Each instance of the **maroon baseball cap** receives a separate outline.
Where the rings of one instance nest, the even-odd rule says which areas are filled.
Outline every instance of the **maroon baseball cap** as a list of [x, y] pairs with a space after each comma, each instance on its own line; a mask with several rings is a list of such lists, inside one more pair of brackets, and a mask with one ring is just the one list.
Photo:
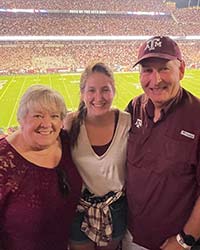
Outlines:
[[174, 59], [182, 60], [182, 57], [181, 52], [176, 42], [169, 37], [165, 36], [154, 36], [141, 45], [140, 49], [139, 47], [138, 59], [136, 63], [132, 66], [134, 67], [138, 64], [141, 63], [142, 60], [149, 58], [161, 58], [169, 60], [176, 60]]

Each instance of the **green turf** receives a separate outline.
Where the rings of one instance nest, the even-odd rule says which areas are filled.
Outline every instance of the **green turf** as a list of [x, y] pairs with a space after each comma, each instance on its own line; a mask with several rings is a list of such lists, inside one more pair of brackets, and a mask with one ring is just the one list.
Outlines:
[[[35, 84], [45, 84], [50, 86], [58, 91], [64, 96], [68, 109], [73, 110], [77, 108], [79, 101], [79, 84], [80, 74], [56, 74], [54, 75], [28, 75], [6, 76], [0, 76], [0, 128], [3, 128], [5, 131], [8, 127], [12, 127], [18, 125], [16, 118], [16, 112], [20, 98], [24, 92], [30, 85]], [[121, 109], [124, 109], [130, 100], [135, 96], [142, 92], [139, 82], [138, 77], [138, 73], [115, 73], [116, 87], [116, 96], [114, 100], [113, 105]], [[190, 91], [197, 96], [200, 97], [200, 70], [187, 70], [184, 79], [181, 85]]]

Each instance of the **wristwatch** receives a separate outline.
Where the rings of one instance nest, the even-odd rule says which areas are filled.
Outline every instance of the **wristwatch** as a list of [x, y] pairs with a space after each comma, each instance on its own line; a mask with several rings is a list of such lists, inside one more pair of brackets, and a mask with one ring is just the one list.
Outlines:
[[195, 243], [196, 242], [194, 237], [191, 235], [184, 234], [186, 233], [182, 230], [178, 235], [177, 233], [176, 239], [180, 246], [181, 245], [184, 249], [188, 250], [192, 249], [191, 248]]

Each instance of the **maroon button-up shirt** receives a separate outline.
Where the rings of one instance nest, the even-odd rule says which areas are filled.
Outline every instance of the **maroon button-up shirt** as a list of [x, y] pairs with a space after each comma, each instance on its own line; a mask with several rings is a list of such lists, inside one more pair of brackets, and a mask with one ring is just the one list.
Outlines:
[[180, 89], [178, 95], [167, 106], [162, 112], [160, 120], [155, 123], [153, 121], [154, 107], [151, 101], [144, 95], [135, 99], [129, 104], [128, 109], [132, 116], [132, 128], [130, 132], [128, 143], [127, 174], [127, 193], [129, 209], [129, 229], [133, 236], [134, 242], [152, 250], [159, 250], [162, 243], [169, 237], [176, 235], [183, 227], [190, 215], [196, 200], [200, 192], [200, 100], [195, 97], [184, 89]]

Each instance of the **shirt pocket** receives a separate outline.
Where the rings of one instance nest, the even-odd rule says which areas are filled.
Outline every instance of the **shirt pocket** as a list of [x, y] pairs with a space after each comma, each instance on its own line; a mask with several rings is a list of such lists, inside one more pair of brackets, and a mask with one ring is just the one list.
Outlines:
[[161, 155], [162, 162], [159, 163], [163, 165], [163, 170], [167, 170], [171, 172], [173, 172], [177, 175], [183, 174], [187, 174], [193, 171], [193, 160], [196, 153], [196, 141], [195, 139], [191, 139], [183, 136], [172, 137], [171, 135], [167, 134], [166, 133], [163, 146], [163, 150], [161, 153], [162, 157]]
[[164, 145], [164, 153], [166, 157], [166, 159], [176, 162], [183, 162], [181, 163], [187, 162], [190, 160], [191, 152], [193, 147], [193, 143], [182, 140], [176, 140], [172, 138], [168, 137], [165, 144]]

